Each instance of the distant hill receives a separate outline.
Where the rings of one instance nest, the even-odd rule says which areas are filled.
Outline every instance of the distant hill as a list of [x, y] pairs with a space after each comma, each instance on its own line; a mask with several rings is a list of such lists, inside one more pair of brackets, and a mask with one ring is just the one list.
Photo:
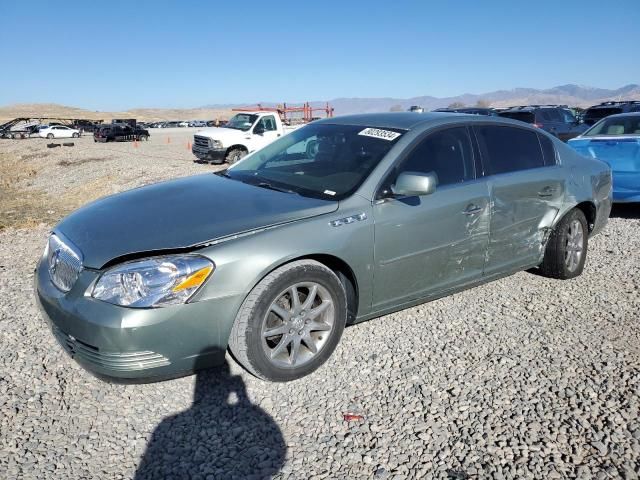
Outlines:
[[570, 84], [542, 90], [527, 88], [518, 88], [510, 90], [502, 90], [480, 94], [465, 94], [453, 97], [440, 98], [431, 96], [422, 96], [405, 99], [397, 98], [339, 98], [329, 101], [335, 110], [336, 114], [360, 113], [388, 111], [393, 107], [400, 106], [404, 111], [413, 105], [418, 105], [428, 110], [445, 107], [453, 103], [461, 103], [467, 106], [473, 106], [479, 101], [487, 102], [494, 107], [533, 104], [564, 104], [572, 106], [587, 107], [603, 101], [618, 100], [640, 100], [640, 85], [632, 84], [613, 90]]
[[[614, 90], [571, 84], [566, 84], [548, 89], [518, 88], [510, 90], [501, 90], [480, 94], [467, 93], [457, 96], [440, 98], [432, 96], [422, 96], [410, 98], [338, 98], [328, 101], [334, 107], [336, 115], [355, 113], [380, 112], [387, 112], [393, 107], [406, 110], [414, 104], [429, 110], [448, 106], [453, 103], [461, 103], [467, 106], [474, 106], [479, 100], [496, 107], [532, 104], [565, 104], [571, 106], [587, 107], [600, 102], [614, 100], [640, 100], [640, 84], [630, 84]], [[231, 108], [241, 106], [237, 104], [216, 104], [193, 109], [169, 109], [155, 108], [133, 109], [122, 112], [100, 112], [53, 104], [19, 104], [0, 107], [0, 122], [23, 116], [47, 116], [110, 120], [114, 118], [136, 118], [142, 121], [160, 120], [225, 119], [232, 115]], [[323, 106], [325, 101], [311, 102], [315, 106]], [[274, 106], [269, 102], [260, 102], [265, 106]], [[243, 105], [256, 105], [249, 102]]]
[[173, 120], [201, 120], [228, 119], [231, 114], [230, 109], [220, 108], [174, 109], [165, 109], [141, 108], [118, 112], [110, 112], [92, 111], [79, 108], [55, 104], [17, 104], [0, 107], [0, 123], [19, 117], [42, 117], [75, 118], [110, 121], [115, 118], [135, 118], [140, 121]]

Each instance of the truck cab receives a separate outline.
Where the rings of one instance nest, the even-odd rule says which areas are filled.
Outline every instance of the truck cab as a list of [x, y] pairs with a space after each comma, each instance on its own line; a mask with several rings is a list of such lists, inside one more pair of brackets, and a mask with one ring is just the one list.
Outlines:
[[237, 112], [224, 126], [208, 128], [195, 134], [192, 149], [193, 154], [197, 157], [198, 161], [219, 164], [226, 162], [232, 165], [246, 155], [264, 147], [297, 127], [286, 127], [283, 123], [278, 112], [272, 111]]

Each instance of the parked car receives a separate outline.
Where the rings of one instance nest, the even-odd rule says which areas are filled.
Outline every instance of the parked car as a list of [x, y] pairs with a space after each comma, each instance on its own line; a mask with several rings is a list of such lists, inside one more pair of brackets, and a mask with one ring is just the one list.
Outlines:
[[190, 122], [189, 123], [189, 127], [195, 127], [200, 128], [207, 127], [207, 121], [195, 120]]
[[96, 128], [100, 124], [89, 121], [82, 120], [78, 120], [73, 122], [72, 127], [78, 130], [82, 133], [84, 132], [88, 132], [93, 133]]
[[38, 135], [43, 138], [53, 139], [56, 138], [79, 138], [81, 133], [79, 130], [70, 128], [66, 126], [60, 125], [50, 125], [43, 128], [39, 128]]
[[127, 124], [117, 123], [115, 124], [109, 124], [100, 126], [94, 133], [94, 142], [127, 141], [144, 141], [148, 140], [150, 136], [149, 131], [138, 126], [134, 127]]
[[584, 156], [599, 159], [610, 165], [613, 176], [613, 202], [640, 202], [640, 112], [634, 113], [611, 115], [599, 121], [582, 135], [569, 141], [569, 146]]
[[469, 114], [481, 115], [492, 116], [497, 116], [498, 114], [493, 108], [475, 107], [464, 107], [460, 108], [442, 108], [434, 110], [434, 112], [464, 113]]
[[623, 113], [640, 112], [640, 101], [609, 101], [590, 107], [584, 111], [583, 116], [584, 123], [590, 127], [600, 120], [609, 116]]
[[208, 128], [195, 134], [191, 152], [201, 161], [219, 164], [226, 162], [233, 164], [249, 153], [264, 147], [284, 135], [301, 126], [284, 126], [277, 112], [256, 111], [236, 114], [227, 122], [219, 127]]
[[516, 120], [531, 124], [538, 128], [542, 129], [564, 141], [577, 136], [587, 130], [588, 126], [580, 123], [566, 106], [540, 106], [535, 105], [527, 106], [513, 107], [507, 110], [497, 112], [499, 116]]
[[288, 134], [223, 171], [169, 181], [106, 197], [77, 210], [54, 227], [35, 274], [37, 296], [44, 315], [63, 348], [86, 368], [102, 376], [155, 379], [187, 372], [197, 366], [223, 363], [226, 347], [246, 369], [262, 379], [285, 382], [307, 375], [324, 363], [336, 347], [346, 324], [367, 320], [530, 268], [554, 278], [570, 279], [583, 272], [589, 239], [605, 227], [611, 206], [611, 171], [604, 162], [583, 157], [542, 130], [501, 118], [404, 112], [347, 116], [318, 120]]

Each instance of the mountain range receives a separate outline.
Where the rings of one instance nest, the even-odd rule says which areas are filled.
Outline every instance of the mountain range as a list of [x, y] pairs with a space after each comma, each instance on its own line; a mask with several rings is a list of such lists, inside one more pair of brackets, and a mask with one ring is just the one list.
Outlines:
[[[428, 110], [445, 107], [455, 103], [473, 106], [479, 102], [495, 107], [536, 104], [558, 104], [581, 107], [586, 107], [606, 101], [627, 100], [640, 100], [640, 84], [630, 84], [617, 89], [606, 89], [572, 84], [568, 84], [547, 89], [519, 88], [476, 94], [469, 93], [450, 97], [421, 96], [409, 98], [337, 98], [329, 101], [336, 115], [373, 112], [384, 112], [392, 110], [406, 110], [413, 105], [418, 105]], [[121, 112], [100, 112], [54, 104], [17, 104], [0, 107], [0, 120], [31, 116], [35, 117], [44, 116], [94, 119], [127, 118], [136, 118], [140, 120], [178, 120], [227, 118], [232, 108], [242, 106], [237, 104], [219, 104], [187, 109], [168, 108], [139, 108]], [[314, 106], [324, 106], [325, 101], [310, 102]], [[274, 106], [274, 102], [258, 102], [265, 106]]]

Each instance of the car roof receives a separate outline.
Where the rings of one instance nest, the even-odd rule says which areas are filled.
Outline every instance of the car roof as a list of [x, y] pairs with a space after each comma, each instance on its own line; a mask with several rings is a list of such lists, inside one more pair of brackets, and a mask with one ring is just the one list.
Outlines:
[[635, 117], [640, 116], [640, 111], [635, 111], [637, 112], [630, 112], [615, 114], [604, 117], [603, 120], [605, 119], [618, 118], [631, 117]]
[[452, 123], [456, 120], [464, 120], [465, 122], [484, 123], [490, 122], [508, 125], [525, 126], [522, 122], [500, 117], [461, 113], [441, 112], [415, 113], [416, 112], [387, 112], [383, 113], [374, 113], [347, 115], [321, 119], [313, 123], [320, 123], [342, 125], [359, 125], [365, 127], [392, 128], [403, 130], [411, 130], [418, 127]]

